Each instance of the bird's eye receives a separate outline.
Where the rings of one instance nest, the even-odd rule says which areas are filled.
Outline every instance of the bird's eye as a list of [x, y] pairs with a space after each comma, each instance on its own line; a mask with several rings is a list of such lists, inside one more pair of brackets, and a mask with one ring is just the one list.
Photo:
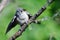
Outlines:
[[22, 12], [22, 11], [21, 10], [21, 12]]

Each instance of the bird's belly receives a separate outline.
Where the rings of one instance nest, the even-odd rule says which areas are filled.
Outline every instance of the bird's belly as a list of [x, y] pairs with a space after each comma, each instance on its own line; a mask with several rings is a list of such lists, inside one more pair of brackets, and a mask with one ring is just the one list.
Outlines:
[[28, 19], [28, 15], [24, 14], [23, 14], [18, 17], [20, 18], [17, 18], [21, 25], [22, 24], [26, 22], [27, 24], [29, 17]]
[[26, 22], [27, 24], [28, 20], [20, 20], [21, 25], [22, 24]]

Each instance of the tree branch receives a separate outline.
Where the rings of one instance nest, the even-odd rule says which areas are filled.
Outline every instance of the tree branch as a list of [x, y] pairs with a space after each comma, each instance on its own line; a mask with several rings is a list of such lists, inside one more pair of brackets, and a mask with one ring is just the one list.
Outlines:
[[7, 4], [8, 0], [2, 0], [2, 2], [0, 4], [0, 13], [2, 11]]
[[[42, 13], [43, 12], [45, 11], [47, 6], [46, 5], [44, 6], [33, 16], [29, 19], [28, 23], [23, 25], [19, 31], [14, 34], [11, 38], [8, 39], [10, 40], [14, 40], [18, 37], [22, 35], [22, 34], [28, 26], [30, 24], [34, 21], [32, 20], [36, 20], [36, 18], [40, 16]], [[51, 4], [53, 1], [53, 0], [49, 3]]]

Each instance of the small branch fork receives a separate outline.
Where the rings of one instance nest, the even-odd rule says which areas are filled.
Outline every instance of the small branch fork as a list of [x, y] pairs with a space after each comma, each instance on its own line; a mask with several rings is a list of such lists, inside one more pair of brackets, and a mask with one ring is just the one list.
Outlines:
[[[25, 31], [29, 24], [30, 24], [34, 21], [32, 20], [36, 20], [36, 18], [40, 16], [42, 13], [43, 12], [46, 10], [47, 6], [46, 5], [44, 6], [33, 16], [29, 19], [28, 23], [23, 25], [24, 26], [20, 27], [22, 28], [7, 40], [14, 40], [20, 36], [21, 36], [24, 31]], [[48, 3], [50, 4], [54, 1], [52, 0], [52, 1]]]

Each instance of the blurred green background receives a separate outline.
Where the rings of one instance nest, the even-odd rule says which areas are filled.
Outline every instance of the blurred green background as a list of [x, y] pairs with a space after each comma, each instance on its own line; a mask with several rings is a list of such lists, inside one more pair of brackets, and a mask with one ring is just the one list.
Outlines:
[[[52, 35], [57, 39], [55, 40], [60, 40], [60, 18], [60, 14], [58, 14], [59, 16], [55, 16], [53, 19], [53, 15], [57, 12], [55, 11], [60, 10], [60, 6], [59, 3], [60, 5], [60, 0], [55, 0], [51, 5], [47, 7], [47, 9], [36, 19], [39, 20], [45, 17], [48, 17], [48, 19], [41, 22], [41, 24], [33, 24], [35, 23], [30, 24], [28, 28], [27, 28], [25, 32], [23, 32], [23, 34], [19, 37], [15, 40], [47, 40], [50, 35]], [[37, 13], [37, 11], [48, 1], [46, 0], [11, 0], [11, 1], [4, 9], [0, 14], [0, 40], [8, 40], [8, 38], [12, 36], [14, 33], [15, 35], [15, 31], [16, 33], [20, 27], [19, 25], [18, 25], [10, 31], [9, 32], [6, 36], [5, 34], [6, 30], [9, 23], [13, 17], [16, 12], [16, 9], [19, 7], [21, 7], [25, 9], [32, 15], [35, 15], [33, 14]]]

